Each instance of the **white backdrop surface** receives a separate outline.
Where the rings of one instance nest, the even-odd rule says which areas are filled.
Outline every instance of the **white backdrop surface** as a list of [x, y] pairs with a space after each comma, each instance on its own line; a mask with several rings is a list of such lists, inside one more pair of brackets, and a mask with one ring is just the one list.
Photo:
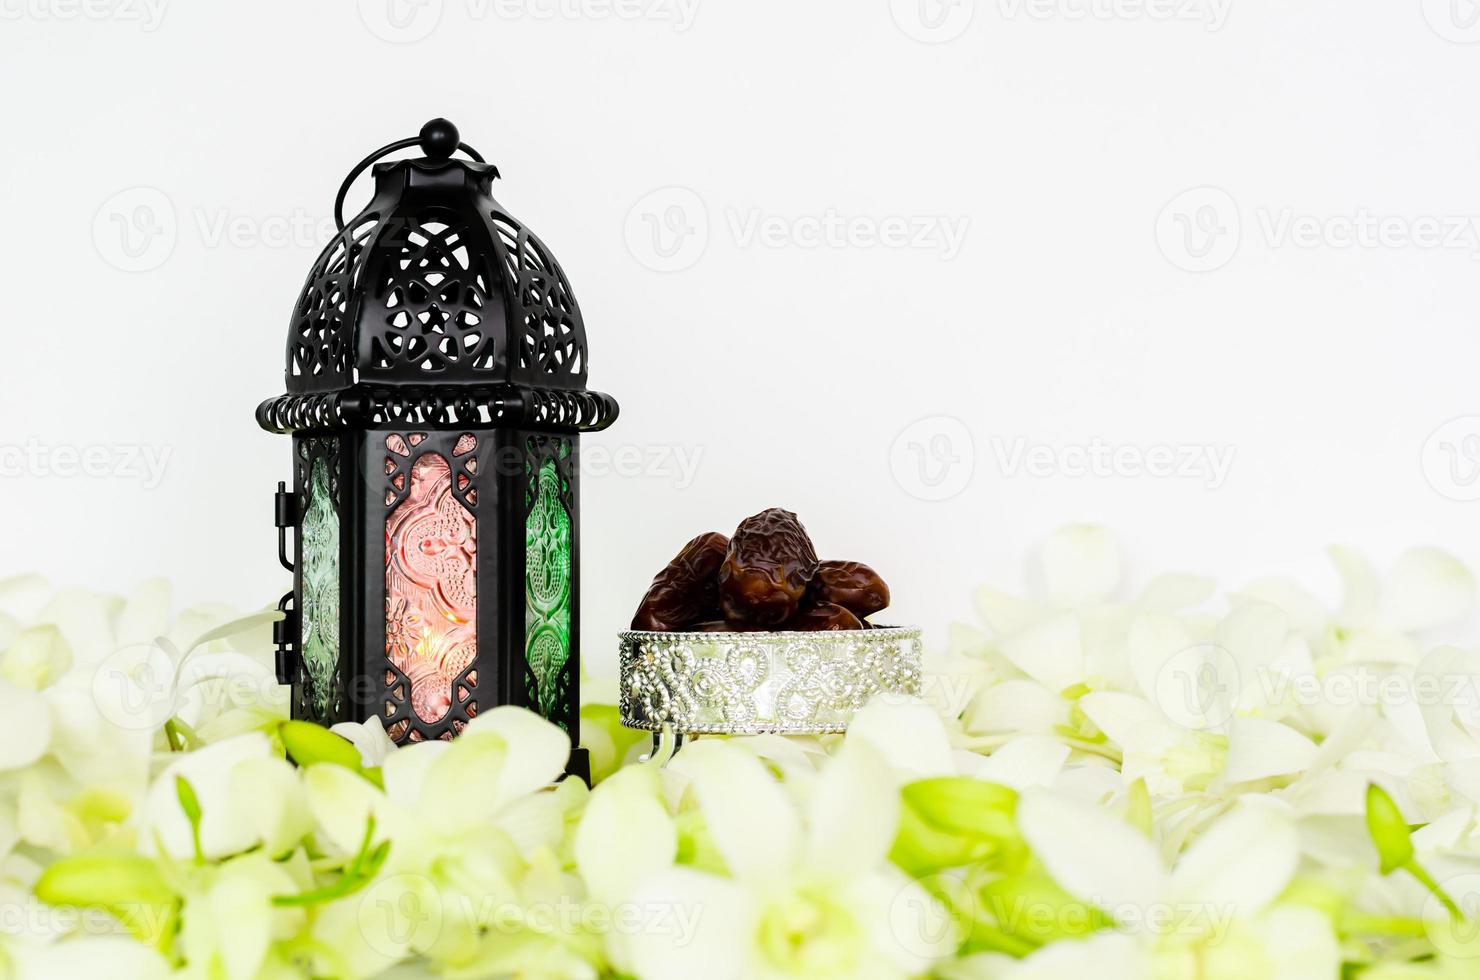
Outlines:
[[280, 389], [288, 312], [330, 225], [333, 192], [359, 156], [444, 114], [504, 172], [497, 196], [551, 245], [569, 274], [589, 325], [593, 385], [622, 401], [618, 425], [588, 440], [583, 512], [585, 654], [598, 673], [613, 670], [613, 642], [647, 581], [685, 539], [775, 504], [799, 511], [824, 555], [870, 561], [893, 583], [898, 619], [923, 624], [937, 647], [980, 581], [1019, 586], [1032, 544], [1066, 520], [1101, 521], [1122, 534], [1135, 576], [1163, 567], [1215, 573], [1230, 587], [1257, 573], [1289, 572], [1330, 593], [1325, 544], [1354, 543], [1384, 562], [1407, 544], [1439, 544], [1480, 565], [1480, 329], [1480, 116], [1480, 12], [1461, 3], [1238, 0], [826, 0], [439, 0], [228, 4], [178, 0], [0, 0], [0, 269], [4, 290], [0, 449], [8, 542], [0, 574], [40, 568], [58, 582], [124, 589], [157, 574], [176, 580], [181, 598], [264, 604], [282, 592], [268, 497], [289, 470], [288, 440], [258, 431], [252, 409]]

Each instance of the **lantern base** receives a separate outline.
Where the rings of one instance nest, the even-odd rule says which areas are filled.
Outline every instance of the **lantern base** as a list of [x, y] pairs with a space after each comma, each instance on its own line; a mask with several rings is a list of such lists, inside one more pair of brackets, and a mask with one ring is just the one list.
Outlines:
[[577, 746], [572, 748], [571, 755], [566, 768], [565, 778], [577, 778], [584, 782], [589, 788], [591, 784], [589, 754], [586, 748]]

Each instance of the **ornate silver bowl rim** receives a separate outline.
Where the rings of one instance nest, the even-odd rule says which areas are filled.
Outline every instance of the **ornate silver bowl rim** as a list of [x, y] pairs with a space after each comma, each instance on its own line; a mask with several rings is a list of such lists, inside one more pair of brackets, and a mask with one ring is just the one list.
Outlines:
[[921, 629], [917, 627], [889, 626], [876, 626], [862, 630], [803, 631], [787, 630], [725, 631], [650, 631], [624, 630], [618, 634], [620, 639], [635, 638], [640, 640], [649, 638], [662, 639], [683, 638], [691, 640], [720, 637], [752, 640], [763, 639], [834, 637], [841, 638], [872, 638], [876, 636], [897, 639], [918, 639], [921, 635]]
[[845, 731], [852, 714], [879, 693], [919, 694], [922, 649], [919, 628], [883, 626], [858, 631], [694, 632], [620, 632], [620, 715], [624, 726], [657, 732], [667, 725], [679, 734], [819, 734]]

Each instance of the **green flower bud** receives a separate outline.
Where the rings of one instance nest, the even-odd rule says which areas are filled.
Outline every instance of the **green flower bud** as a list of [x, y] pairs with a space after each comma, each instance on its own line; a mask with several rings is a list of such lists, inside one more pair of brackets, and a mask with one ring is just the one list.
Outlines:
[[1414, 854], [1410, 830], [1399, 809], [1388, 793], [1376, 784], [1370, 784], [1366, 796], [1366, 822], [1369, 833], [1377, 849], [1381, 863], [1381, 872], [1385, 875], [1406, 866], [1413, 860]]
[[359, 772], [363, 766], [358, 750], [346, 739], [318, 725], [306, 721], [292, 720], [282, 723], [278, 733], [290, 758], [300, 766], [304, 767], [317, 763], [331, 763]]

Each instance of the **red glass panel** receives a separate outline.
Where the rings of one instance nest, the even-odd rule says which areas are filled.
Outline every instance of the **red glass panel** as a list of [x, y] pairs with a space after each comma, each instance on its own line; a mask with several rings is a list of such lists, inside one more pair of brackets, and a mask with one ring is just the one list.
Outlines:
[[[446, 458], [430, 453], [417, 460], [411, 471], [410, 488], [404, 500], [389, 514], [386, 524], [386, 652], [390, 661], [410, 678], [412, 711], [424, 722], [435, 723], [445, 716], [453, 700], [456, 678], [472, 664], [476, 650], [476, 520], [452, 493], [452, 473]], [[476, 686], [472, 676], [466, 684]]]

